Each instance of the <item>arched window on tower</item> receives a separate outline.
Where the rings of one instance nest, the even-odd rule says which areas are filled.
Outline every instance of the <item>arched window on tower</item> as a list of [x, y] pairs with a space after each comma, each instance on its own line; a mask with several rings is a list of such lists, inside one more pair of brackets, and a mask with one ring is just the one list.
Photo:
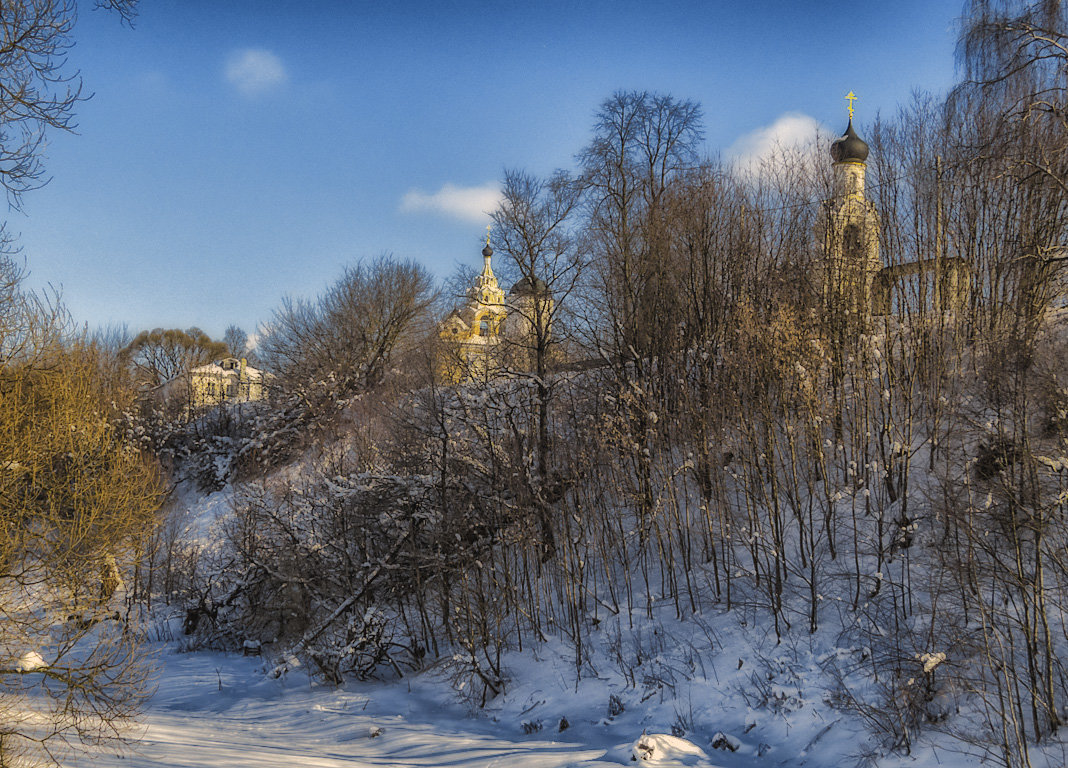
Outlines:
[[844, 230], [844, 248], [846, 256], [852, 259], [860, 259], [863, 255], [864, 245], [864, 241], [862, 229], [858, 224], [848, 224]]
[[480, 322], [480, 336], [487, 336], [491, 335], [491, 322], [488, 316], [484, 316]]

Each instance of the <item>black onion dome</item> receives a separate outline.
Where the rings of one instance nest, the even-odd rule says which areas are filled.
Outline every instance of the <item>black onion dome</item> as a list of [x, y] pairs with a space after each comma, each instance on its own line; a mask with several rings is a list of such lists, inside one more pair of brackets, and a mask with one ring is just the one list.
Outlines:
[[486, 258], [490, 258], [494, 252], [488, 243], [482, 250], [482, 255]]
[[834, 162], [864, 162], [869, 154], [869, 147], [856, 133], [850, 120], [845, 133], [831, 144], [831, 154]]
[[527, 295], [540, 295], [547, 292], [547, 284], [540, 278], [525, 276], [513, 285], [510, 291], [511, 294], [520, 296]]

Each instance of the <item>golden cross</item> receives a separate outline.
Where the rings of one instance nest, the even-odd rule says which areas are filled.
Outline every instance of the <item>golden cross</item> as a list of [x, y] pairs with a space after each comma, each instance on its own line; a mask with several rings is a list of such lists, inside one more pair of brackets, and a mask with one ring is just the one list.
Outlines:
[[854, 106], [853, 102], [858, 98], [851, 90], [845, 98], [849, 101], [848, 111], [849, 113], [849, 119], [852, 120], [854, 113]]
[[486, 245], [489, 246], [490, 244], [490, 235], [492, 227], [492, 224], [488, 225], [487, 224], [486, 230], [487, 234], [486, 235]]

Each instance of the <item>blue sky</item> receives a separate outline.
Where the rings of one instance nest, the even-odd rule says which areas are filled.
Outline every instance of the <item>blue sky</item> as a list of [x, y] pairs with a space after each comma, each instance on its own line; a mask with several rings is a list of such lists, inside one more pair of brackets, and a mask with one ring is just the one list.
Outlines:
[[962, 0], [678, 2], [461, 2], [283, 2], [276, 0], [146, 0], [133, 30], [107, 14], [83, 11], [70, 58], [95, 96], [78, 108], [78, 135], [52, 134], [47, 151], [48, 187], [26, 194], [23, 212], [8, 211], [9, 229], [19, 234], [34, 285], [59, 285], [76, 320], [91, 327], [125, 322], [134, 333], [144, 328], [199, 326], [218, 337], [231, 322], [253, 332], [285, 295], [314, 296], [354, 260], [387, 252], [417, 259], [442, 278], [462, 263], [476, 267], [494, 187], [506, 167], [543, 173], [572, 164], [587, 139], [597, 105], [617, 89], [651, 89], [702, 103], [709, 153], [751, 146], [755, 137], [794, 133], [815, 121], [838, 133], [845, 126], [845, 92], [855, 90], [860, 126], [878, 111], [893, 112], [918, 88], [942, 93], [954, 79], [953, 49]]

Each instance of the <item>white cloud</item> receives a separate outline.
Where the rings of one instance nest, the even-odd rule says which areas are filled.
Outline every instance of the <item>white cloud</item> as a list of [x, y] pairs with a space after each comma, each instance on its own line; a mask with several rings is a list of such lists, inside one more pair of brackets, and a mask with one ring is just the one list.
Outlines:
[[802, 113], [789, 112], [781, 115], [770, 125], [759, 128], [740, 137], [726, 150], [726, 157], [739, 166], [755, 166], [775, 153], [781, 151], [806, 153], [814, 147], [820, 133], [825, 132], [823, 126], [815, 119]]
[[246, 96], [254, 96], [262, 94], [285, 83], [288, 77], [284, 64], [278, 56], [266, 49], [242, 49], [232, 53], [227, 61], [225, 72], [226, 80]]
[[437, 192], [429, 193], [416, 189], [409, 190], [401, 200], [400, 209], [405, 212], [420, 212], [427, 211], [471, 222], [486, 223], [489, 214], [498, 207], [502, 199], [499, 185], [491, 182], [481, 186], [461, 187], [446, 182]]

